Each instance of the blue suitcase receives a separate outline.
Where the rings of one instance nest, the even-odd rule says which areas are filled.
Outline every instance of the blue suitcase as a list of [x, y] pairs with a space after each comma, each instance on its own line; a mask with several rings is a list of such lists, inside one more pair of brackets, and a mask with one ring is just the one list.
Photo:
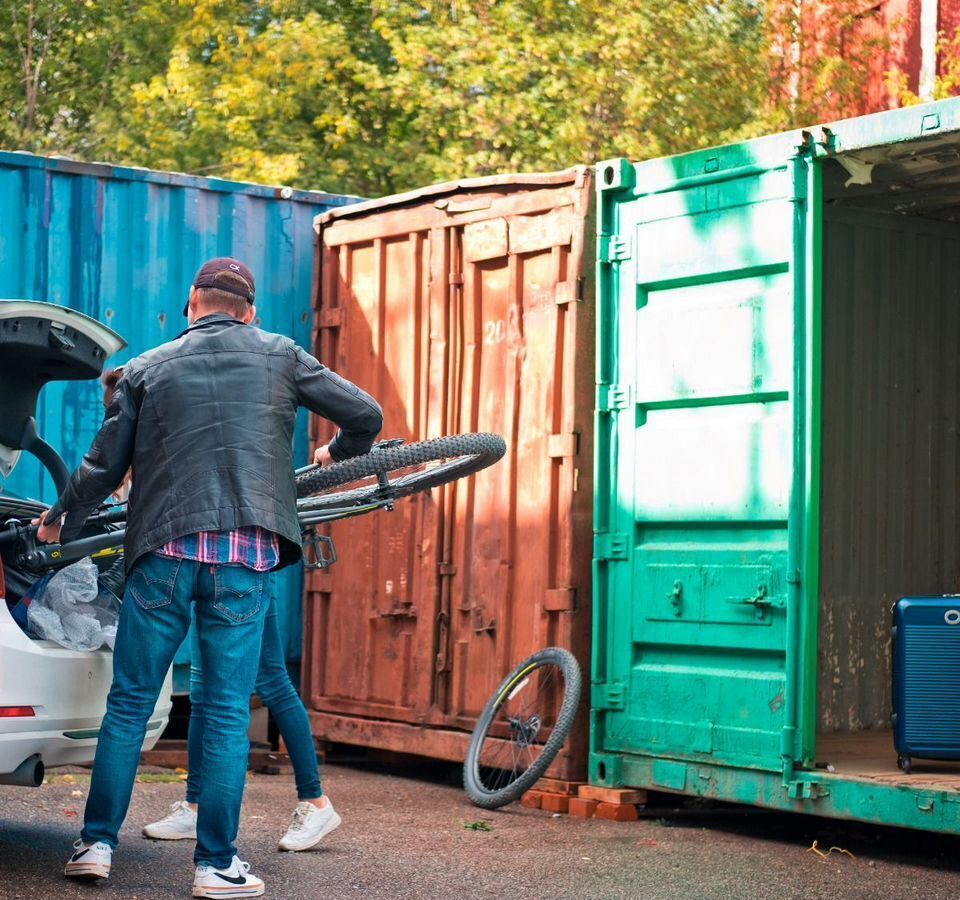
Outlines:
[[960, 761], [960, 595], [937, 597], [910, 597], [901, 599], [894, 605], [892, 637], [893, 659], [893, 724], [895, 749], [898, 755], [898, 766], [906, 773], [911, 772], [912, 758]]

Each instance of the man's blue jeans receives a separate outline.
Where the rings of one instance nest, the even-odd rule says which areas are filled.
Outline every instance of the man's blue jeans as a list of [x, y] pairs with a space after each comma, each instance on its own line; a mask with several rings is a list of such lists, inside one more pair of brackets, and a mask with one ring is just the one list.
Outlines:
[[118, 833], [128, 809], [146, 728], [167, 672], [190, 626], [191, 608], [195, 606], [199, 650], [205, 674], [205, 714], [215, 726], [205, 730], [203, 745], [204, 771], [208, 773], [201, 787], [195, 861], [223, 868], [232, 864], [246, 775], [248, 752], [249, 699], [256, 679], [268, 600], [267, 587], [269, 576], [238, 565], [213, 565], [149, 554], [137, 561], [127, 581], [114, 652], [114, 676], [98, 744], [81, 840], [89, 843], [102, 841], [116, 848]]
[[[277, 600], [273, 592], [274, 579], [268, 579], [269, 606], [266, 616], [258, 673], [254, 690], [272, 714], [288, 751], [294, 769], [298, 798], [304, 800], [317, 798], [322, 795], [316, 751], [308, 715], [288, 673], [278, 619]], [[196, 629], [192, 639], [190, 692], [191, 710], [188, 738], [188, 776], [186, 794], [187, 803], [200, 803], [203, 780], [202, 750], [206, 728], [204, 671]]]

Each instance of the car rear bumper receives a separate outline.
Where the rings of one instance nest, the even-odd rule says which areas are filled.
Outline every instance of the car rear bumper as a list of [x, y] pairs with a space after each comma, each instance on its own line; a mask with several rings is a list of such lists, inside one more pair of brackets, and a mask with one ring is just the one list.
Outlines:
[[[27, 637], [11, 619], [4, 603], [0, 599], [0, 707], [31, 707], [34, 716], [0, 718], [0, 774], [12, 772], [29, 757], [38, 755], [46, 767], [92, 762], [111, 684], [113, 654], [108, 650], [85, 652], [68, 650], [46, 641], [34, 641]], [[169, 672], [148, 727], [144, 749], [152, 747], [166, 726], [171, 708], [171, 678]]]

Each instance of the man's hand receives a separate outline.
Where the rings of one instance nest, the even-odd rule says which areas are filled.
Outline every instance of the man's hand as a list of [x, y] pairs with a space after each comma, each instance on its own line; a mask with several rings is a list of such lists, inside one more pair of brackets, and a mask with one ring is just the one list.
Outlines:
[[63, 523], [63, 515], [53, 523], [48, 525], [43, 524], [51, 510], [48, 509], [43, 512], [40, 517], [33, 519], [31, 524], [38, 525], [37, 539], [44, 543], [60, 543], [60, 535]]
[[313, 459], [314, 464], [322, 466], [331, 465], [334, 461], [329, 451], [329, 444], [316, 449]]

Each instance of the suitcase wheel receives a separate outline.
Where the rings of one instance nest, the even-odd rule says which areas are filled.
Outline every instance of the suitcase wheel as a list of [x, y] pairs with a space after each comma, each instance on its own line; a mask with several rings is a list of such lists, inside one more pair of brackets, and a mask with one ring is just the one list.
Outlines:
[[912, 769], [912, 759], [908, 756], [898, 755], [897, 762], [898, 767], [906, 774], [910, 774]]

